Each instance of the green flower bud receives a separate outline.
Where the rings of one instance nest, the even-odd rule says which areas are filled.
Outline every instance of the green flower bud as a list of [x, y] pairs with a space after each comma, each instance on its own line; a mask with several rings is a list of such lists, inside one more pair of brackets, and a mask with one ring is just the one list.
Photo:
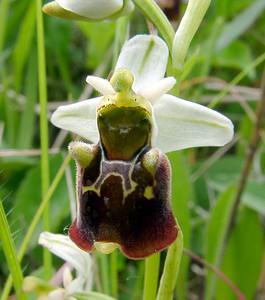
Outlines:
[[129, 13], [133, 10], [134, 6], [130, 0], [56, 0], [47, 4], [43, 7], [43, 11], [47, 14], [53, 16], [65, 19], [76, 20], [99, 21], [105, 19], [111, 19], [120, 17]]

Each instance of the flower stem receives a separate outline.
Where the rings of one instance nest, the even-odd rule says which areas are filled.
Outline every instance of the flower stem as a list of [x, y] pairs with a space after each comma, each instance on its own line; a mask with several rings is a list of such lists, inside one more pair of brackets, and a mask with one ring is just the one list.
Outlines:
[[110, 284], [109, 268], [109, 264], [108, 257], [107, 255], [102, 253], [98, 253], [98, 257], [100, 266], [100, 273], [102, 282], [103, 290], [104, 294], [110, 295]]
[[110, 255], [110, 259], [111, 275], [111, 294], [113, 297], [117, 297], [118, 295], [118, 269], [117, 262], [118, 254], [117, 250], [113, 250], [115, 251]]
[[3, 250], [6, 257], [7, 263], [13, 280], [16, 293], [18, 299], [21, 300], [26, 299], [24, 294], [22, 291], [23, 274], [16, 254], [15, 246], [10, 229], [8, 223], [2, 202], [1, 198], [0, 200], [0, 239], [2, 243]]
[[169, 300], [173, 299], [173, 294], [177, 279], [180, 267], [181, 260], [183, 251], [183, 235], [181, 230], [179, 226], [178, 236], [175, 242], [169, 247], [165, 262], [164, 269], [160, 282], [157, 298], [155, 299], [160, 300]]
[[212, 0], [189, 0], [187, 8], [176, 33], [174, 38], [173, 47], [173, 66], [178, 70], [182, 70], [187, 53], [191, 42], [200, 25], [207, 10]]
[[168, 45], [169, 50], [171, 53], [174, 36], [175, 33], [173, 28], [169, 21], [163, 12], [160, 8], [155, 2], [154, 0], [132, 0], [135, 4], [142, 12], [154, 25], [157, 29]]
[[159, 273], [160, 257], [160, 253], [156, 253], [150, 257], [146, 258], [145, 263], [145, 270], [144, 287], [144, 291], [143, 300], [152, 300], [156, 299], [156, 294], [158, 282]]
[[[20, 263], [25, 254], [30, 241], [43, 213], [45, 209], [47, 204], [50, 200], [55, 191], [58, 186], [71, 159], [70, 155], [68, 155], [64, 160], [53, 181], [48, 190], [46, 195], [45, 196], [42, 200], [39, 207], [34, 216], [31, 223], [25, 236], [18, 252], [18, 260]], [[12, 284], [12, 278], [13, 277], [9, 276], [2, 291], [1, 300], [7, 300]]]
[[[47, 93], [46, 72], [45, 49], [44, 41], [44, 37], [43, 20], [41, 6], [42, 8], [42, 0], [37, 0], [36, 3], [37, 7], [36, 11], [37, 29], [38, 60], [38, 72], [39, 88], [40, 110], [40, 126], [41, 148], [41, 174], [42, 194], [42, 198], [45, 196], [49, 187], [49, 172], [48, 149], [48, 135], [47, 112]], [[45, 278], [49, 279], [51, 275], [52, 263], [52, 257], [50, 252], [46, 249], [44, 249], [44, 270]], [[44, 230], [49, 231], [49, 206], [47, 205], [44, 212]]]

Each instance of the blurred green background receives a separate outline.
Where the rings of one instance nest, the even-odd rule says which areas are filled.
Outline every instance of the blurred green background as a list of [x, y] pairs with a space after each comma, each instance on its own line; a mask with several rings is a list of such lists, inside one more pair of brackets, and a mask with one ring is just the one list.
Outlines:
[[[265, 58], [265, 0], [213, 0], [209, 10], [192, 43], [180, 84], [180, 97], [205, 105], [210, 105], [212, 101], [219, 101], [214, 108], [229, 117], [235, 125], [235, 138], [231, 144], [220, 149], [216, 148], [192, 149], [169, 154], [172, 165], [173, 208], [184, 233], [186, 247], [223, 271], [249, 299], [264, 299], [265, 279], [265, 253], [264, 249], [265, 211], [265, 127], [261, 131], [261, 140], [255, 155], [251, 173], [238, 208], [234, 227], [221, 258], [225, 230], [233, 204], [238, 182], [241, 175], [255, 124], [255, 110], [261, 98], [261, 82]], [[7, 212], [9, 222], [16, 244], [20, 244], [41, 200], [39, 115], [38, 84], [35, 0], [1, 0], [0, 5], [0, 196]], [[97, 95], [85, 82], [86, 75], [93, 74], [106, 78], [111, 70], [117, 50], [121, 45], [117, 39], [117, 22], [90, 23], [65, 21], [44, 15], [48, 94], [48, 117], [61, 104]], [[185, 255], [182, 264], [176, 295], [177, 299], [232, 300], [236, 298], [231, 290], [202, 263]], [[63, 233], [71, 221], [69, 204], [74, 195], [75, 168], [73, 162], [51, 200], [50, 219], [52, 232]], [[129, 261], [119, 254], [119, 299], [141, 299], [143, 279], [143, 262]], [[49, 124], [50, 178], [53, 179], [67, 151], [67, 146], [72, 137]], [[37, 238], [42, 229], [40, 223], [21, 266], [27, 276], [42, 268], [42, 250], [37, 244]], [[130, 36], [139, 33], [148, 33], [147, 21], [136, 8], [130, 19]], [[9, 272], [4, 255], [0, 247], [0, 293]], [[176, 0], [178, 14], [173, 14], [173, 24], [177, 25], [187, 4]], [[111, 280], [103, 285], [103, 292], [109, 293]], [[63, 263], [54, 257], [54, 270]]]

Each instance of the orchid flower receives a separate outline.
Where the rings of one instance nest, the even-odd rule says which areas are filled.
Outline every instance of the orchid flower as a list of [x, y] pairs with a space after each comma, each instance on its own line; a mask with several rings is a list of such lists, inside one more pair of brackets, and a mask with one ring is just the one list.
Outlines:
[[51, 120], [54, 125], [77, 134], [93, 144], [81, 142], [72, 142], [69, 147], [70, 152], [77, 163], [77, 192], [78, 198], [77, 217], [69, 230], [70, 238], [81, 248], [89, 252], [95, 249], [108, 253], [118, 246], [127, 257], [138, 259], [148, 256], [169, 246], [177, 238], [178, 230], [170, 205], [170, 186], [171, 182], [170, 166], [165, 153], [186, 148], [205, 146], [223, 146], [233, 138], [233, 125], [229, 119], [217, 112], [197, 104], [166, 94], [176, 84], [173, 77], [164, 77], [168, 60], [168, 49], [165, 43], [158, 37], [150, 35], [138, 35], [126, 42], [119, 56], [116, 67], [110, 81], [93, 76], [88, 76], [87, 80], [102, 96], [69, 105], [59, 107], [54, 113]]
[[43, 6], [43, 11], [48, 14], [52, 16], [68, 19], [77, 20], [97, 21], [105, 19], [113, 19], [128, 14], [135, 8], [131, 0], [56, 0], [51, 2]]
[[39, 244], [49, 249], [51, 252], [64, 260], [72, 267], [76, 270], [76, 277], [74, 280], [69, 267], [64, 268], [63, 277], [63, 287], [58, 287], [50, 285], [45, 288], [41, 288], [42, 281], [34, 277], [26, 277], [24, 284], [24, 288], [28, 291], [37, 290], [41, 291], [41, 295], [46, 294], [46, 299], [55, 300], [75, 299], [71, 295], [75, 293], [86, 292], [91, 290], [92, 286], [92, 281], [93, 277], [92, 272], [92, 261], [91, 256], [82, 250], [77, 247], [68, 237], [60, 234], [54, 234], [47, 232], [42, 232], [39, 238]]

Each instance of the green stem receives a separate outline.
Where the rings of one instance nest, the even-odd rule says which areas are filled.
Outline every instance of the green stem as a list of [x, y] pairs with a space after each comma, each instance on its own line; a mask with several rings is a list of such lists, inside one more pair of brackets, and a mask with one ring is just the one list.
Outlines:
[[165, 262], [164, 269], [160, 282], [158, 293], [156, 300], [169, 300], [173, 299], [173, 295], [176, 284], [180, 266], [183, 250], [183, 235], [181, 230], [179, 226], [178, 236], [175, 242], [169, 247]]
[[[43, 17], [42, 14], [42, 0], [36, 0], [37, 10], [36, 8], [37, 31], [38, 58], [38, 72], [39, 88], [40, 110], [40, 126], [41, 148], [41, 168], [42, 198], [46, 195], [49, 185], [49, 176], [48, 143], [48, 133], [47, 110], [47, 93], [46, 70], [45, 50], [44, 39]], [[44, 249], [44, 270], [45, 278], [48, 279], [50, 278], [52, 270], [52, 257], [50, 252], [46, 249]], [[49, 206], [47, 205], [44, 212], [44, 230], [49, 231]]]
[[146, 258], [145, 263], [145, 268], [144, 289], [144, 293], [143, 300], [155, 300], [156, 298], [156, 294], [158, 282], [159, 273], [160, 257], [160, 253], [156, 253], [150, 257]]
[[24, 294], [22, 291], [23, 274], [16, 254], [15, 246], [6, 216], [3, 205], [2, 206], [2, 201], [0, 198], [0, 240], [1, 240], [4, 253], [5, 254], [9, 269], [13, 280], [16, 293], [18, 299], [20, 300], [26, 299]]
[[15, 146], [16, 134], [16, 116], [12, 102], [8, 96], [7, 97], [7, 92], [9, 87], [9, 83], [7, 79], [5, 79], [5, 68], [2, 68], [1, 72], [1, 76], [3, 79], [3, 85], [4, 89], [3, 94], [3, 100], [5, 103], [4, 108], [5, 106], [6, 123], [7, 141], [11, 148]]
[[100, 266], [100, 273], [102, 282], [103, 290], [104, 293], [110, 295], [109, 275], [109, 264], [108, 257], [107, 255], [102, 253], [98, 253], [98, 255]]
[[118, 295], [118, 264], [117, 260], [118, 258], [118, 254], [117, 250], [113, 250], [115, 251], [110, 255], [111, 265], [111, 294], [113, 297], [117, 297]]
[[135, 284], [133, 288], [133, 292], [131, 298], [132, 300], [136, 300], [140, 299], [141, 293], [142, 295], [143, 286], [143, 282], [145, 267], [145, 261], [140, 261], [137, 270], [137, 276], [135, 282]]
[[[47, 192], [45, 196], [42, 200], [38, 209], [35, 215], [34, 216], [29, 228], [25, 236], [18, 252], [18, 260], [20, 263], [25, 254], [30, 241], [37, 226], [41, 218], [46, 207], [59, 184], [69, 163], [71, 159], [70, 155], [68, 155], [64, 160], [54, 179]], [[10, 276], [9, 275], [8, 279], [5, 284], [3, 291], [2, 290], [1, 300], [7, 300], [12, 284], [12, 277]]]
[[169, 21], [163, 12], [160, 8], [155, 2], [154, 0], [132, 0], [135, 4], [142, 12], [154, 25], [158, 30], [161, 35], [168, 45], [168, 47], [171, 54], [172, 48], [172, 46], [175, 33], [173, 28]]
[[174, 38], [173, 47], [173, 65], [177, 70], [182, 71], [185, 59], [191, 42], [201, 23], [206, 12], [209, 7], [211, 0], [189, 0], [187, 8], [183, 17], [180, 23]]
[[2, 0], [0, 3], [0, 53], [1, 53], [4, 46], [5, 39], [6, 33], [6, 28], [8, 23], [7, 19], [8, 17], [9, 6], [11, 2], [8, 0]]

